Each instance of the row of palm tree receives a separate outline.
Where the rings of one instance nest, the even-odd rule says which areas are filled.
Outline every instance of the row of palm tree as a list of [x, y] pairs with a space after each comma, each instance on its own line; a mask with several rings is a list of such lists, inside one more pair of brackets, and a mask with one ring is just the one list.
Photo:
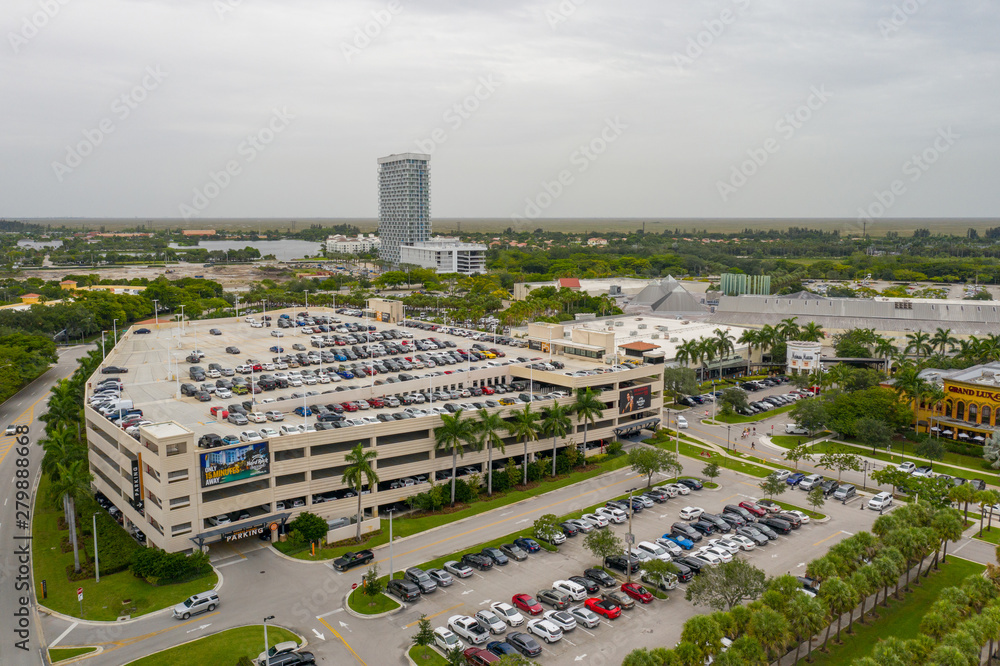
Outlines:
[[549, 435], [553, 438], [552, 472], [555, 476], [558, 442], [571, 432], [571, 415], [576, 414], [578, 425], [582, 424], [584, 429], [584, 449], [587, 443], [588, 429], [604, 411], [605, 406], [596, 392], [589, 388], [577, 390], [573, 404], [566, 405], [555, 403], [538, 412], [532, 409], [531, 402], [522, 408], [512, 410], [505, 415], [501, 412], [491, 412], [485, 408], [478, 411], [475, 418], [466, 418], [461, 409], [451, 414], [442, 415], [442, 425], [435, 429], [436, 451], [450, 451], [452, 458], [451, 491], [451, 505], [455, 504], [455, 488], [458, 457], [470, 450], [480, 451], [487, 448], [487, 494], [492, 497], [493, 449], [498, 448], [502, 453], [506, 453], [504, 438], [499, 433], [505, 430], [508, 436], [523, 443], [523, 484], [527, 484], [528, 443]]

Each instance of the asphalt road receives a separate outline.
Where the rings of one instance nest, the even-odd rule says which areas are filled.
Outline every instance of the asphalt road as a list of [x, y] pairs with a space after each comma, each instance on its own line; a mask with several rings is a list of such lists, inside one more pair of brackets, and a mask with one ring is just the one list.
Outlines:
[[[0, 510], [0, 590], [0, 617], [4, 618], [0, 643], [0, 662], [7, 666], [36, 665], [42, 663], [42, 640], [36, 620], [35, 604], [36, 582], [26, 580], [20, 559], [28, 557], [23, 552], [28, 541], [20, 537], [30, 534], [30, 530], [18, 527], [18, 521], [28, 519], [30, 524], [30, 509], [18, 498], [16, 485], [18, 469], [27, 469], [32, 493], [39, 465], [43, 455], [40, 447], [35, 444], [43, 433], [44, 424], [37, 419], [45, 410], [50, 388], [57, 382], [72, 375], [78, 365], [78, 359], [88, 351], [89, 346], [76, 346], [58, 349], [59, 362], [44, 374], [0, 406], [0, 429], [12, 424], [29, 427], [27, 465], [17, 463], [26, 459], [19, 455], [14, 436], [3, 436], [0, 440], [0, 487], [4, 488]], [[29, 604], [21, 604], [25, 596]]]

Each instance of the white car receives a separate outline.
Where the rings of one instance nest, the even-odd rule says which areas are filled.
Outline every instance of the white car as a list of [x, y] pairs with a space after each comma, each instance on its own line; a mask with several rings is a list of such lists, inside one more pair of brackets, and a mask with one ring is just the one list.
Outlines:
[[688, 423], [685, 417], [680, 415], [676, 417], [677, 429], [688, 429]]
[[284, 420], [284, 416], [283, 412], [276, 410], [270, 410], [263, 414], [266, 420], [274, 421], [279, 422]]
[[219, 387], [215, 393], [216, 397], [225, 399], [232, 397], [232, 393], [230, 390], [223, 387]]
[[801, 511], [797, 510], [789, 510], [788, 513], [793, 514], [799, 517], [802, 524], [806, 524], [810, 522], [810, 517], [805, 513]]
[[700, 549], [695, 553], [699, 556], [708, 559], [707, 555], [713, 555], [720, 559], [724, 563], [732, 561], [733, 554], [727, 548], [719, 546], [707, 546]]
[[284, 332], [280, 330], [274, 330], [272, 331], [271, 332], [271, 336], [277, 338], [284, 337]]
[[805, 435], [809, 434], [807, 429], [797, 424], [791, 423], [785, 424], [784, 433], [792, 435]]
[[595, 512], [596, 513], [604, 517], [611, 522], [618, 524], [623, 523], [627, 521], [627, 517], [623, 511], [608, 507], [598, 507]]
[[682, 484], [668, 484], [665, 488], [672, 489], [676, 491], [679, 495], [684, 496], [689, 495], [691, 491], [688, 487]]
[[253, 430], [249, 430], [240, 432], [240, 441], [245, 442], [253, 442], [260, 441], [263, 439], [257, 431]]
[[252, 411], [254, 412], [249, 412], [246, 416], [249, 422], [256, 423], [265, 423], [267, 420], [263, 412]]
[[679, 516], [683, 520], [695, 520], [701, 517], [705, 510], [699, 507], [688, 506], [681, 509]]
[[756, 544], [753, 540], [746, 536], [740, 535], [734, 535], [727, 537], [727, 540], [738, 544], [743, 551], [750, 551], [756, 549]]
[[660, 537], [662, 538], [657, 538], [655, 543], [666, 550], [671, 556], [682, 556], [684, 550], [674, 542], [668, 539]]
[[535, 619], [528, 622], [527, 628], [528, 633], [533, 634], [541, 638], [547, 643], [554, 643], [562, 639], [562, 630], [555, 624], [551, 621], [546, 619]]
[[609, 524], [608, 519], [602, 516], [591, 513], [581, 515], [581, 520], [586, 521], [598, 528], [606, 528]]
[[461, 638], [466, 640], [475, 645], [479, 645], [485, 643], [489, 638], [491, 634], [488, 630], [483, 628], [476, 619], [463, 615], [456, 615], [450, 617], [448, 621], [448, 627]]
[[460, 650], [464, 650], [466, 645], [451, 631], [445, 627], [439, 627], [434, 630], [434, 641], [437, 646], [446, 653], [452, 651], [457, 647]]
[[258, 431], [262, 438], [269, 439], [279, 437], [278, 431], [271, 428], [265, 428], [260, 428]]
[[545, 611], [543, 617], [557, 626], [564, 633], [574, 630], [577, 626], [577, 622], [573, 615], [566, 611], [555, 610]]
[[654, 506], [654, 501], [647, 497], [640, 495], [634, 495], [632, 499], [636, 500], [642, 503], [643, 508], [650, 508]]
[[790, 476], [791, 472], [785, 469], [777, 470], [772, 472], [770, 476], [774, 476], [777, 480], [781, 481], [785, 481]]
[[208, 519], [209, 523], [214, 526], [218, 526], [227, 524], [231, 523], [231, 519], [229, 515], [225, 514], [219, 515]]
[[647, 541], [643, 541], [638, 543], [636, 548], [647, 553], [652, 558], [653, 558], [665, 561], [671, 561], [671, 556], [665, 548], [657, 544]]
[[631, 559], [640, 563], [640, 567], [644, 563], [656, 559], [646, 551], [635, 548], [629, 548], [626, 553], [622, 553], [627, 557], [630, 557]]
[[566, 610], [574, 619], [578, 625], [582, 625], [588, 628], [594, 628], [600, 624], [600, 618], [597, 614], [582, 606], [581, 606], [571, 608]]
[[916, 464], [913, 462], [907, 461], [899, 464], [897, 468], [900, 472], [901, 471], [908, 473], [912, 473], [916, 468]]
[[[712, 550], [707, 548], [702, 548], [694, 552], [694, 556], [706, 561], [707, 562], [712, 565], [718, 565], [723, 563], [723, 560], [721, 556]], [[731, 559], [731, 555], [729, 555], [730, 561]]]
[[303, 432], [298, 425], [286, 425], [281, 426], [279, 430], [280, 435], [290, 435], [299, 434]]
[[520, 626], [525, 622], [524, 618], [519, 611], [509, 604], [504, 602], [495, 602], [490, 605], [491, 610], [503, 621], [511, 627], [516, 627]]
[[500, 634], [506, 631], [507, 626], [493, 611], [483, 609], [475, 613], [475, 618], [481, 627], [485, 629], [491, 634]]
[[452, 560], [444, 563], [443, 568], [452, 575], [462, 579], [473, 575], [472, 568], [464, 564], [458, 561]]
[[566, 580], [557, 580], [552, 584], [552, 588], [569, 596], [572, 601], [582, 601], [587, 598], [587, 593], [584, 587], [574, 582]]
[[667, 494], [669, 498], [675, 498], [679, 493], [678, 489], [672, 484], [667, 484], [658, 488]]
[[714, 548], [726, 550], [730, 555], [737, 555], [741, 549], [740, 544], [727, 538], [722, 539], [713, 539], [708, 542], [709, 546]]

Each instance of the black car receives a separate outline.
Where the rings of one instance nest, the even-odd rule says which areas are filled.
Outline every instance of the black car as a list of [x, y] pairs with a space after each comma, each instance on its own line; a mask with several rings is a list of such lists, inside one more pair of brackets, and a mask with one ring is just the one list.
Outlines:
[[693, 569], [677, 559], [676, 559], [671, 562], [677, 569], [676, 574], [680, 582], [689, 582], [693, 577], [695, 573]]
[[481, 571], [485, 571], [491, 569], [493, 565], [493, 561], [488, 556], [476, 553], [470, 553], [462, 556], [461, 563]]
[[413, 601], [419, 599], [420, 595], [420, 591], [417, 585], [409, 581], [401, 579], [395, 579], [388, 582], [386, 592], [395, 596], [403, 601]]
[[787, 534], [791, 532], [792, 528], [791, 524], [783, 519], [771, 516], [765, 516], [759, 521], [758, 526], [765, 526], [781, 534]]
[[374, 555], [372, 551], [367, 549], [356, 552], [348, 552], [333, 561], [333, 567], [339, 571], [344, 571], [360, 565], [366, 564], [370, 562], [374, 559]]
[[970, 479], [969, 484], [977, 491], [982, 491], [986, 490], [986, 485], [984, 480], [980, 479]]
[[678, 482], [682, 485], [686, 486], [693, 490], [703, 490], [703, 483], [701, 480], [692, 478], [681, 478]]
[[708, 522], [714, 525], [717, 531], [721, 533], [728, 533], [732, 530], [730, 524], [725, 520], [719, 516], [709, 513], [704, 513], [700, 516], [700, 520]]
[[201, 448], [213, 448], [222, 446], [222, 437], [213, 433], [208, 433], [199, 438], [198, 445]]
[[529, 634], [521, 632], [513, 632], [506, 636], [506, 642], [514, 648], [524, 656], [529, 657], [535, 657], [541, 654], [542, 649], [538, 642]]
[[572, 576], [567, 579], [585, 588], [585, 589], [588, 594], [597, 594], [600, 590], [600, 586], [596, 580], [583, 576]]
[[234, 346], [229, 346], [225, 348], [225, 351], [230, 354], [241, 354], [240, 349]]
[[559, 526], [566, 537], [574, 537], [579, 534], [579, 530], [576, 526], [572, 524], [567, 522], [559, 523]]
[[302, 652], [289, 652], [273, 656], [268, 659], [269, 666], [301, 666], [315, 663], [315, 658], [312, 652], [304, 651]]
[[777, 518], [789, 523], [793, 530], [801, 527], [802, 522], [800, 517], [795, 514], [787, 512], [779, 512], [772, 515], [772, 517]]
[[702, 541], [702, 534], [690, 526], [688, 523], [678, 522], [671, 525], [671, 534], [678, 534], [690, 540], [695, 543]]
[[738, 535], [744, 536], [750, 539], [758, 546], [765, 546], [769, 541], [768, 537], [762, 533], [753, 526], [747, 526], [743, 527], [740, 527], [735, 530]]
[[820, 484], [820, 488], [821, 488], [824, 496], [829, 496], [836, 492], [840, 485], [837, 481], [830, 479], [824, 481]]
[[222, 335], [222, 331], [221, 330], [216, 328], [213, 328], [208, 331], [212, 335], [220, 336]]
[[192, 396], [196, 393], [198, 389], [195, 385], [188, 383], [184, 383], [186, 384], [181, 384], [180, 389], [181, 394], [185, 396]]
[[674, 561], [675, 564], [682, 564], [692, 571], [692, 575], [700, 573], [707, 568], [706, 564], [701, 560], [688, 556], [677, 558]]
[[689, 525], [696, 531], [706, 536], [710, 536], [718, 531], [717, 526], [712, 522], [703, 519], [699, 519]]
[[636, 573], [640, 568], [640, 560], [627, 558], [625, 555], [616, 555], [614, 556], [606, 557], [604, 561], [604, 567], [616, 570], [625, 573]]
[[135, 331], [136, 334], [147, 334], [151, 333], [151, 330], [147, 328], [140, 328]]
[[618, 585], [616, 580], [604, 570], [597, 568], [589, 568], [583, 571], [585, 577], [595, 582], [604, 587], [614, 587]]
[[101, 370], [102, 374], [120, 374], [127, 373], [128, 369], [123, 367], [115, 366], [106, 366]]
[[644, 503], [638, 498], [631, 498], [631, 506], [633, 510], [633, 513], [637, 514], [642, 512], [645, 507]]
[[731, 504], [724, 507], [724, 511], [728, 513], [732, 513], [742, 517], [747, 524], [754, 523], [757, 521], [756, 516], [741, 506]]
[[489, 547], [483, 549], [480, 554], [491, 559], [494, 564], [502, 566], [508, 564], [509, 560], [506, 554], [505, 554], [499, 549], [495, 547]]
[[510, 644], [504, 641], [493, 641], [486, 644], [486, 649], [491, 653], [499, 657], [507, 655], [520, 654]]
[[730, 512], [725, 512], [719, 516], [720, 518], [729, 524], [733, 529], [745, 526], [747, 523], [743, 516]]
[[770, 527], [765, 524], [758, 523], [753, 526], [762, 534], [770, 540], [774, 540], [777, 539], [777, 533]]

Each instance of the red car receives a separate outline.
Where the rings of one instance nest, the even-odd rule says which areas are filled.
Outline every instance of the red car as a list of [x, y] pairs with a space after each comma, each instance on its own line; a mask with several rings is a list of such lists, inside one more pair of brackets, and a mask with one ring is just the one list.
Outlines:
[[345, 411], [349, 412], [353, 412], [358, 411], [358, 407], [351, 402], [345, 402], [341, 404]]
[[759, 506], [754, 502], [748, 500], [740, 502], [739, 506], [745, 509], [756, 516], [761, 517], [767, 514], [766, 510]]
[[543, 612], [543, 608], [538, 601], [529, 595], [525, 593], [513, 595], [511, 603], [520, 610], [528, 613], [533, 616], [539, 615]]
[[610, 601], [594, 597], [596, 598], [588, 598], [584, 603], [585, 607], [595, 613], [603, 616], [609, 619], [613, 619], [618, 618], [621, 614], [621, 607]]
[[637, 583], [626, 583], [621, 586], [621, 591], [637, 601], [644, 604], [652, 603], [654, 596], [641, 585]]
[[383, 401], [379, 398], [374, 398], [374, 397], [367, 400], [368, 404], [373, 408], [382, 408], [385, 406]]
[[260, 363], [256, 363], [252, 365], [252, 368], [254, 372], [259, 372], [263, 370], [262, 366]]
[[494, 395], [495, 391], [491, 388], [487, 386], [481, 388], [484, 395]]
[[227, 411], [225, 407], [220, 405], [215, 405], [210, 408], [210, 412], [212, 416], [219, 416], [221, 419], [221, 415], [217, 412], [223, 411]]
[[492, 347], [489, 351], [496, 355], [499, 359], [505, 357], [505, 353], [497, 349], [493, 348]]

